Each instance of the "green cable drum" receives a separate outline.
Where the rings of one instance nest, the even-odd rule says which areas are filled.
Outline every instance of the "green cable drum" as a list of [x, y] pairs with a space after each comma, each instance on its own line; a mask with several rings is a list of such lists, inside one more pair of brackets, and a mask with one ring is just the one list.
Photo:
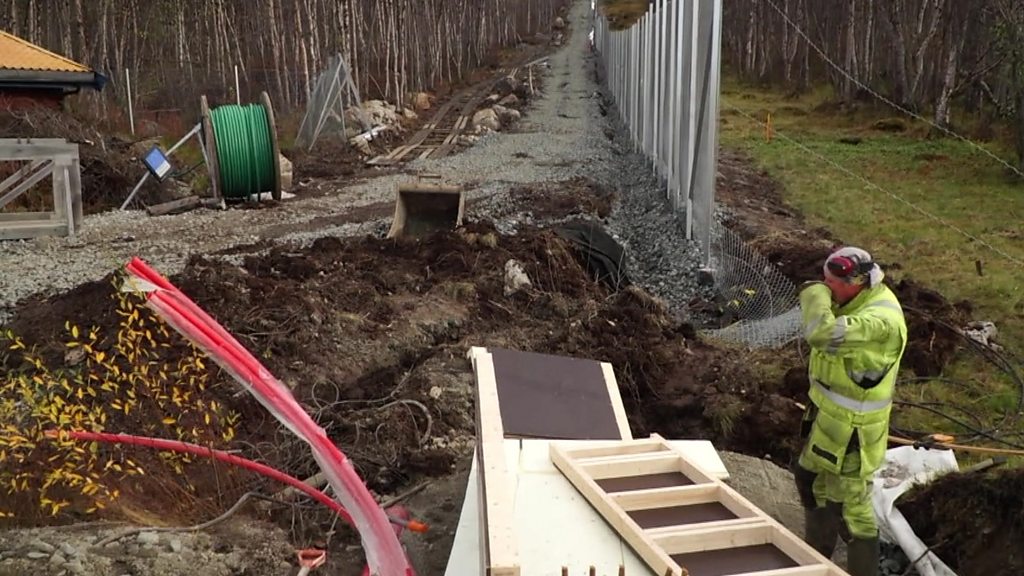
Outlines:
[[280, 170], [277, 159], [278, 153], [273, 114], [268, 97], [263, 93], [262, 103], [245, 105], [224, 105], [209, 111], [209, 119], [213, 134], [215, 162], [220, 194], [225, 198], [243, 199], [256, 194], [270, 192], [275, 200], [281, 199]]

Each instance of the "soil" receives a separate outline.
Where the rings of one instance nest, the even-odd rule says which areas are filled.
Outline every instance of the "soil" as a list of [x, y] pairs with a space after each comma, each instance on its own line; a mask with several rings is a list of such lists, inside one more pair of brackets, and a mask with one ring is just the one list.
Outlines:
[[613, 191], [590, 179], [580, 177], [561, 182], [547, 183], [541, 185], [519, 186], [510, 191], [511, 200], [524, 209], [532, 212], [534, 217], [540, 219], [563, 219], [570, 216], [582, 214], [592, 214], [602, 219], [607, 218], [611, 212], [615, 196]]
[[975, 473], [947, 475], [926, 486], [918, 488], [903, 496], [897, 505], [914, 528], [918, 536], [945, 562], [961, 576], [1010, 576], [1024, 573], [1024, 495], [1024, 471], [1019, 469], [986, 475]]

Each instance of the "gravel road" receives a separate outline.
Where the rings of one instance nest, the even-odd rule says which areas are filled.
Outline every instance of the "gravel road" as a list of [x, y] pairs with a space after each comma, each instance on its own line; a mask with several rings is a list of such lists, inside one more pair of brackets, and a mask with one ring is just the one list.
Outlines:
[[[661, 189], [642, 158], [633, 154], [612, 108], [603, 116], [600, 108], [608, 108], [594, 74], [594, 62], [586, 47], [590, 23], [589, 5], [580, 1], [571, 13], [572, 38], [549, 59], [550, 67], [537, 70], [544, 75], [544, 94], [537, 98], [515, 131], [487, 135], [471, 148], [443, 159], [416, 161], [407, 165], [407, 173], [422, 171], [442, 174], [447, 181], [464, 185], [470, 198], [489, 197], [484, 206], [499, 207], [513, 185], [565, 180], [575, 176], [587, 176], [619, 192], [620, 203], [607, 224], [628, 249], [630, 272], [634, 280], [679, 308], [693, 296], [695, 288], [696, 247], [684, 239], [663, 201]], [[191, 255], [212, 253], [265, 240], [305, 243], [324, 235], [342, 236], [383, 233], [386, 225], [381, 215], [371, 222], [334, 223], [356, 208], [393, 201], [395, 185], [410, 178], [408, 174], [391, 174], [349, 184], [337, 182], [335, 194], [303, 198], [302, 193], [272, 209], [207, 211], [152, 218], [139, 211], [111, 212], [86, 217], [81, 235], [74, 239], [55, 238], [0, 242], [0, 325], [19, 300], [30, 296], [60, 293], [87, 281], [100, 279], [134, 256], [142, 257], [167, 276], [178, 272]]]

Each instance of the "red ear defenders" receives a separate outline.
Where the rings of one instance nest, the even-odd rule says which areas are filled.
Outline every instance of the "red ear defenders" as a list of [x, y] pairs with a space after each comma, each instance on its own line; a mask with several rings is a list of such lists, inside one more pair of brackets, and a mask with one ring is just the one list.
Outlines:
[[837, 256], [830, 258], [827, 262], [827, 266], [829, 270], [835, 277], [846, 278], [853, 276], [860, 276], [868, 273], [872, 270], [874, 263], [870, 261], [864, 262], [858, 262], [851, 258], [843, 256]]

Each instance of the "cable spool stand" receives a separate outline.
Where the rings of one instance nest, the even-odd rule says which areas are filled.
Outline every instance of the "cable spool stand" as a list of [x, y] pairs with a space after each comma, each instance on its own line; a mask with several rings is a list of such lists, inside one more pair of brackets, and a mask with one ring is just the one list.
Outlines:
[[161, 182], [171, 175], [170, 156], [191, 137], [197, 136], [210, 179], [213, 204], [219, 204], [226, 201], [254, 199], [259, 202], [268, 192], [275, 201], [282, 200], [282, 182], [280, 162], [280, 151], [273, 108], [268, 94], [262, 91], [259, 102], [245, 106], [233, 104], [211, 109], [205, 94], [200, 99], [201, 114], [199, 123], [165, 153], [158, 147], [152, 148], [143, 160], [147, 170], [120, 208], [124, 211], [150, 176]]
[[[240, 167], [223, 164], [232, 159], [221, 156], [231, 153], [240, 154], [238, 138], [255, 137], [261, 136], [251, 131], [247, 133], [241, 126], [234, 126], [239, 132], [231, 135], [226, 132], [231, 127], [226, 120], [219, 120], [220, 112], [233, 112], [237, 115], [247, 113], [251, 115], [256, 111], [256, 104], [245, 107], [234, 105], [228, 105], [212, 110], [205, 95], [201, 96], [201, 124], [206, 157], [209, 158], [208, 166], [215, 197], [227, 199], [246, 199], [253, 195], [259, 201], [263, 194], [269, 192], [274, 200], [278, 201], [282, 199], [281, 169], [279, 160], [280, 152], [273, 108], [267, 92], [261, 92], [259, 105], [265, 114], [266, 126], [268, 130], [270, 158], [262, 160], [271, 164], [272, 175], [269, 182], [255, 182], [256, 186], [240, 187], [237, 177], [241, 175], [232, 172]], [[224, 139], [235, 137], [236, 141], [223, 141], [218, 146], [217, 132]], [[249, 142], [249, 146], [254, 146], [254, 142]], [[248, 167], [258, 169], [258, 165]]]

